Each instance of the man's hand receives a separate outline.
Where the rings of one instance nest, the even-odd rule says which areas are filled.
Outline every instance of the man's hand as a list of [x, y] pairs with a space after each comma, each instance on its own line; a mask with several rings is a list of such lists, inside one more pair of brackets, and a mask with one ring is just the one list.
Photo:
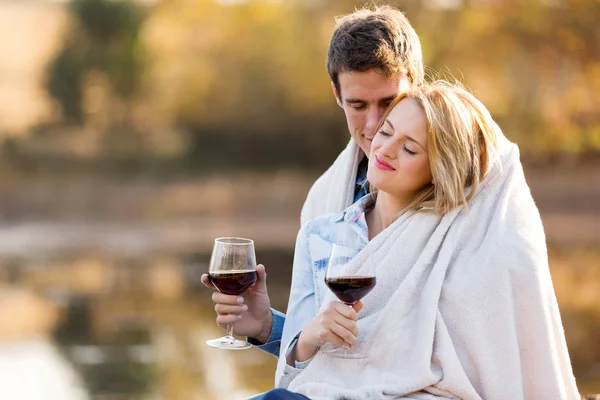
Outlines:
[[[217, 291], [212, 295], [212, 299], [215, 304], [215, 310], [217, 314], [216, 322], [220, 327], [225, 328], [227, 324], [233, 324], [234, 334], [242, 336], [249, 336], [263, 343], [267, 341], [270, 335], [272, 326], [272, 315], [270, 309], [270, 300], [267, 292], [265, 267], [259, 264], [256, 269], [257, 275], [257, 280], [253, 286], [249, 288], [240, 295], [227, 295]], [[208, 274], [203, 274], [201, 278], [202, 283], [207, 287], [216, 290], [216, 289], [211, 283]]]
[[[328, 342], [351, 347], [356, 344], [358, 332], [356, 325], [358, 318], [358, 312], [363, 308], [363, 303], [359, 301], [354, 306], [350, 307], [340, 302], [331, 302], [312, 319], [303, 329], [299, 337], [295, 351], [289, 355], [297, 361], [305, 361], [313, 357], [320, 346]], [[287, 361], [292, 365], [291, 360]]]

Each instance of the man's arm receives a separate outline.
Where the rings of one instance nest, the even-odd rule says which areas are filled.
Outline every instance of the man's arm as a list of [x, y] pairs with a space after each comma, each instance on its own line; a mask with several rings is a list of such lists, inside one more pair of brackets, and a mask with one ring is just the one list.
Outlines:
[[284, 324], [286, 319], [286, 315], [277, 310], [271, 308], [271, 317], [264, 323], [265, 332], [256, 337], [248, 337], [248, 342], [257, 348], [277, 357], [279, 356]]

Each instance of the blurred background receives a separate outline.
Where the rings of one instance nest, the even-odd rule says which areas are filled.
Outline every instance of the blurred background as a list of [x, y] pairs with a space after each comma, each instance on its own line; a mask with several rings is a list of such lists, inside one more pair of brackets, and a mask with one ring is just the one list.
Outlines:
[[[334, 101], [325, 67], [326, 51], [336, 15], [348, 13], [365, 2], [345, 0], [0, 0], [0, 375], [16, 377], [17, 354], [29, 354], [33, 364], [22, 363], [24, 373], [44, 374], [44, 366], [74, 383], [93, 399], [239, 399], [272, 388], [276, 360], [255, 349], [235, 353], [209, 348], [203, 341], [224, 334], [215, 324], [209, 290], [201, 285], [214, 237], [233, 235], [255, 238], [258, 260], [267, 266], [273, 306], [286, 308], [294, 244], [302, 205], [311, 183], [328, 167], [349, 139], [344, 117]], [[420, 36], [431, 77], [455, 77], [464, 83], [486, 104], [508, 137], [520, 145], [527, 178], [542, 215], [549, 247], [550, 264], [575, 373], [581, 393], [600, 392], [600, 29], [600, 2], [596, 0], [410, 0], [389, 2], [405, 12]], [[15, 384], [10, 397], [0, 389], [0, 398], [25, 399], [16, 378], [5, 378]]]

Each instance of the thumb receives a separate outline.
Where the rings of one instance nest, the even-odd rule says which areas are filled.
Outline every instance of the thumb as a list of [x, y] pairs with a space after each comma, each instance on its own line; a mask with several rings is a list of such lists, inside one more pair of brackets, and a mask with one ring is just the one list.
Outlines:
[[361, 311], [364, 305], [365, 304], [361, 301], [359, 301], [353, 305], [353, 307], [357, 313]]
[[212, 284], [210, 280], [210, 278], [208, 274], [203, 274], [201, 277], [201, 283], [206, 287], [210, 289], [216, 290], [216, 289]]
[[256, 267], [257, 276], [257, 280], [255, 284], [258, 285], [262, 285], [260, 286], [266, 287], [266, 282], [267, 276], [266, 271], [264, 265], [260, 264]]

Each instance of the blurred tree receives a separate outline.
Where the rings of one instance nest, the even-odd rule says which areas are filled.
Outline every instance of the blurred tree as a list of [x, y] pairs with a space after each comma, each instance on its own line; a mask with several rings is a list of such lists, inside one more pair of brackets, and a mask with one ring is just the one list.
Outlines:
[[[331, 15], [294, 3], [266, 1], [252, 1], [226, 6], [211, 1], [191, 2], [173, 0], [161, 3], [147, 22], [146, 33], [153, 50], [155, 62], [152, 71], [153, 97], [160, 100], [165, 119], [185, 127], [191, 134], [191, 158], [197, 162], [220, 161], [230, 166], [237, 164], [270, 165], [290, 164], [320, 168], [329, 163], [347, 139], [343, 117], [333, 98], [325, 66], [327, 44], [333, 23]], [[290, 143], [295, 143], [294, 151], [286, 152]]]
[[[94, 0], [74, 0], [68, 5], [76, 20], [64, 46], [49, 67], [48, 89], [62, 106], [66, 120], [102, 127], [113, 121], [127, 122], [136, 109], [144, 112], [138, 130], [173, 136], [184, 131], [177, 151], [187, 151], [191, 161], [208, 166], [269, 166], [286, 164], [321, 169], [330, 163], [347, 139], [345, 121], [332, 96], [325, 65], [327, 46], [337, 16], [364, 5], [364, 1], [334, 0], [300, 0], [290, 1], [254, 0], [227, 2], [215, 0], [163, 0], [155, 3], [146, 15], [128, 1]], [[455, 76], [467, 85], [488, 107], [509, 138], [518, 142], [524, 155], [545, 158], [562, 154], [575, 155], [600, 151], [600, 57], [599, 2], [579, 0], [469, 0], [407, 0], [389, 2], [405, 12], [419, 34], [431, 77]], [[125, 129], [111, 130], [121, 137], [141, 137], [124, 122]], [[114, 153], [123, 148], [121, 142], [111, 148]], [[152, 63], [147, 65], [145, 54], [152, 54]]]
[[452, 10], [435, 10], [422, 8], [411, 18], [422, 40], [427, 65], [457, 77], [471, 88], [491, 111], [508, 137], [517, 142], [526, 156], [545, 160], [556, 155], [578, 156], [585, 152], [600, 152], [600, 32], [597, 28], [597, 22], [600, 18], [600, 2], [579, 0], [543, 1], [478, 0], [467, 2]]
[[[72, 0], [68, 6], [74, 18], [73, 25], [68, 32], [64, 46], [49, 65], [47, 80], [47, 89], [62, 107], [63, 115], [66, 121], [80, 123], [84, 122], [84, 94], [87, 76], [92, 72], [106, 77], [111, 95], [122, 101], [127, 108], [139, 92], [142, 80], [144, 61], [143, 51], [139, 39], [139, 34], [143, 20], [143, 15], [140, 9], [129, 1], [93, 0]], [[128, 110], [124, 114], [127, 121]]]

